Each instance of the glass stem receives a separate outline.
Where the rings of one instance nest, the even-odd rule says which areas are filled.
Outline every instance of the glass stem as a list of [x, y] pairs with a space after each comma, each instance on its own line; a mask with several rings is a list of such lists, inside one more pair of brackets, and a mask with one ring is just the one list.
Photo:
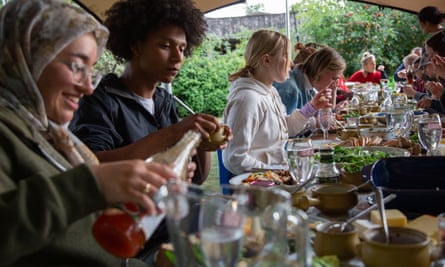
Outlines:
[[326, 140], [328, 139], [328, 130], [323, 130], [323, 139]]

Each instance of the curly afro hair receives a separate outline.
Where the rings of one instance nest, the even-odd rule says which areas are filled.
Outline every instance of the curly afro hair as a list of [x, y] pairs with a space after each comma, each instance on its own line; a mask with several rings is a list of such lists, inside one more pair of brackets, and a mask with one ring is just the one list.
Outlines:
[[192, 0], [120, 0], [113, 5], [110, 9], [106, 11], [106, 19], [104, 23], [110, 32], [107, 47], [116, 57], [127, 61], [131, 60], [132, 56], [131, 47], [137, 43], [145, 41], [149, 34], [164, 26], [174, 25], [183, 29], [186, 35], [187, 45], [184, 55], [189, 57], [193, 48], [200, 45], [204, 38], [207, 27], [207, 23], [201, 11], [194, 6]]

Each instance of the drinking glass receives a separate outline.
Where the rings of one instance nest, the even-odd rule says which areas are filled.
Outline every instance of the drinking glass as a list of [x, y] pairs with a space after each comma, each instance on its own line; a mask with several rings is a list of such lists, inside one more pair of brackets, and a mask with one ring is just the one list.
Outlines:
[[201, 248], [207, 267], [234, 267], [238, 264], [243, 243], [244, 229], [244, 212], [241, 204], [236, 197], [225, 195], [215, 195], [206, 197], [202, 200], [199, 220], [199, 224], [201, 244]]
[[304, 182], [311, 177], [314, 164], [314, 150], [312, 144], [311, 138], [292, 138], [288, 140], [286, 145], [287, 159], [289, 170], [291, 175], [298, 185]]
[[445, 265], [445, 213], [442, 213], [437, 215], [438, 225], [439, 234], [438, 235], [437, 245], [435, 247], [435, 256], [436, 260], [432, 263], [431, 267], [444, 267]]
[[324, 109], [320, 109], [318, 112], [318, 121], [320, 129], [323, 131], [323, 139], [326, 140], [328, 139], [328, 131], [332, 125], [333, 123], [333, 113], [331, 109], [330, 108], [326, 108]]
[[413, 118], [414, 116], [412, 111], [407, 107], [401, 107], [397, 108], [392, 108], [386, 112], [386, 122], [387, 126], [391, 131], [395, 138], [403, 137], [407, 137], [411, 130], [413, 123]]
[[243, 189], [233, 194], [221, 194], [228, 188], [233, 193], [235, 185], [225, 185], [217, 190], [205, 190], [199, 186], [171, 178], [166, 185], [160, 188], [162, 198], [159, 202], [159, 207], [166, 215], [166, 219], [169, 235], [174, 248], [174, 257], [175, 267], [232, 267], [237, 265], [244, 238], [245, 210], [242, 210], [248, 199]]
[[432, 115], [422, 118], [420, 118], [418, 122], [418, 134], [419, 140], [423, 148], [427, 151], [427, 155], [435, 155], [439, 144], [441, 139], [442, 131], [440, 116], [437, 114], [430, 114]]

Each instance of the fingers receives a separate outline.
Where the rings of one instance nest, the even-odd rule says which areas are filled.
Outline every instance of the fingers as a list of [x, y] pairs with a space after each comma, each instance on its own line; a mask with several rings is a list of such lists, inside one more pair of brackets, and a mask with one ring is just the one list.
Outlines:
[[314, 96], [314, 97], [311, 101], [311, 103], [314, 107], [315, 109], [326, 108], [331, 108], [332, 106], [331, 100], [332, 98], [332, 90], [328, 88], [321, 90]]
[[186, 176], [188, 181], [191, 181], [194, 176], [194, 173], [197, 168], [197, 166], [195, 162], [191, 161], [191, 163], [190, 161], [187, 167], [187, 174]]
[[150, 214], [157, 214], [156, 204], [151, 198], [159, 189], [163, 185], [171, 178], [178, 178], [172, 169], [167, 166], [155, 162], [147, 163], [141, 160], [132, 160], [130, 161], [123, 161], [108, 163], [103, 163], [99, 165], [90, 167], [96, 178], [97, 182], [106, 200], [109, 204], [126, 203], [136, 203], [146, 210]]
[[219, 127], [219, 122], [217, 118], [215, 116], [207, 114], [199, 113], [185, 118], [179, 123], [184, 124], [185, 124], [185, 129], [191, 129], [199, 131], [200, 133], [204, 139], [208, 139], [210, 134], [217, 130]]

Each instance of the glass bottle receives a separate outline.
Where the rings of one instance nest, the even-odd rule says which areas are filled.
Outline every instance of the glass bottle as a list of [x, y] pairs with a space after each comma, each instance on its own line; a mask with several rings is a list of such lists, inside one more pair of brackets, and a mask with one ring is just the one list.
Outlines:
[[172, 147], [162, 152], [156, 154], [146, 160], [146, 162], [155, 162], [164, 164], [172, 168], [175, 173], [180, 177], [180, 179], [185, 181], [187, 178], [187, 167], [194, 149], [199, 145], [201, 140], [201, 136], [199, 132], [193, 131], [188, 131], [179, 142]]
[[[146, 216], [137, 204], [130, 203], [126, 203], [114, 208], [110, 208], [103, 211], [96, 220], [93, 226], [93, 235], [98, 243], [107, 251], [116, 256], [124, 258], [134, 257], [140, 250], [157, 227], [164, 217], [164, 214], [153, 216]], [[170, 166], [173, 170], [182, 180], [186, 180], [187, 171], [187, 167], [194, 150], [199, 144], [201, 140], [201, 135], [195, 131], [188, 131], [177, 144], [166, 150], [149, 157], [145, 162], [158, 162]], [[159, 193], [163, 191], [158, 189], [158, 194], [152, 197], [154, 202], [158, 203], [162, 197]]]
[[316, 173], [316, 177], [318, 181], [318, 183], [337, 183], [339, 180], [340, 173], [338, 169], [335, 164], [334, 157], [334, 151], [331, 147], [325, 146], [327, 147], [321, 147], [320, 150], [320, 162]]
[[406, 70], [407, 84], [412, 85], [414, 84], [414, 76], [413, 72], [412, 67], [411, 65], [408, 65]]

